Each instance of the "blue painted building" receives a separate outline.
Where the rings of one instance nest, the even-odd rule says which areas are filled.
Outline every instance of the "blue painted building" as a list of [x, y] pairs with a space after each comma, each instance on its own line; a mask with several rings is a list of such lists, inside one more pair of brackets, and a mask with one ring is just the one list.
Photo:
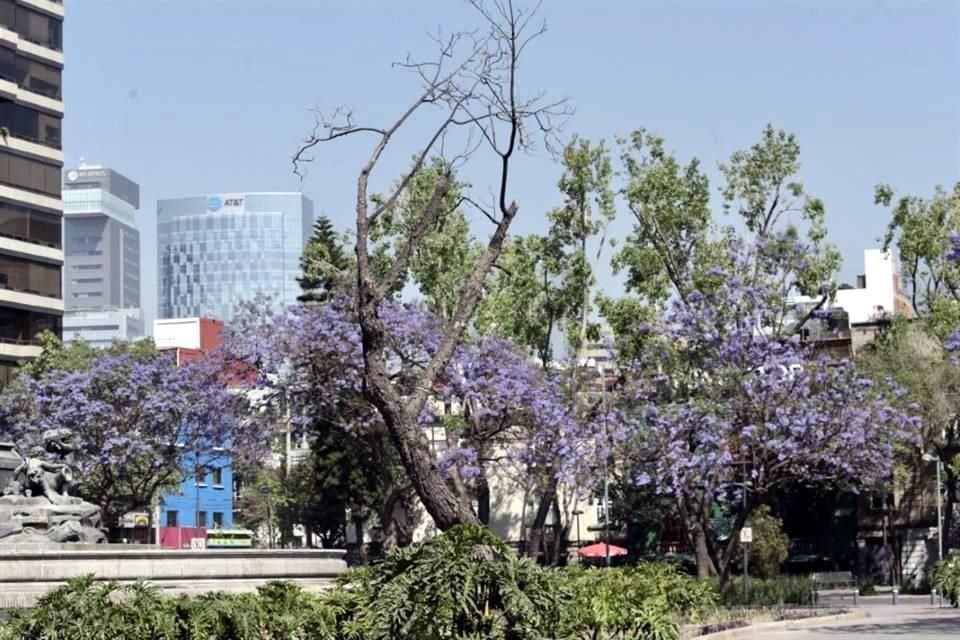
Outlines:
[[200, 477], [189, 477], [182, 483], [179, 494], [167, 494], [162, 497], [160, 505], [160, 527], [196, 527], [209, 529], [220, 528], [228, 529], [233, 527], [233, 484], [231, 460], [227, 455], [220, 454], [212, 470], [199, 474]]

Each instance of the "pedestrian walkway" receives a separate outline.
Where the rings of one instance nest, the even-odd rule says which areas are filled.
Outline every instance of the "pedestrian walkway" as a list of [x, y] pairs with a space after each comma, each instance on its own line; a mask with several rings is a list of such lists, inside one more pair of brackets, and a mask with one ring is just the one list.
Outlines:
[[821, 626], [778, 631], [767, 630], [742, 637], [759, 640], [854, 640], [862, 639], [877, 640], [937, 640], [960, 637], [960, 609], [944, 606], [930, 606], [929, 597], [905, 596], [900, 599], [897, 606], [893, 606], [888, 599], [864, 598], [865, 602], [859, 607], [851, 607], [852, 611], [862, 610], [868, 612], [870, 617], [844, 621], [828, 622]]

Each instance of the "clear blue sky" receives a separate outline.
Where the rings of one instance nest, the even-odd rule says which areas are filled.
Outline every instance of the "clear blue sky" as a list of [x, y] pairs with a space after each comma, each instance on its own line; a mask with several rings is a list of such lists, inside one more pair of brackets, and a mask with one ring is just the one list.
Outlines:
[[[757, 140], [766, 122], [797, 133], [802, 149], [802, 178], [809, 192], [826, 200], [831, 238], [844, 254], [843, 278], [849, 280], [862, 268], [862, 250], [874, 246], [886, 222], [886, 212], [872, 204], [873, 185], [883, 180], [906, 192], [922, 194], [960, 179], [960, 2], [717, 2], [545, 2], [541, 12], [550, 30], [530, 51], [522, 72], [528, 87], [571, 98], [577, 111], [565, 132], [608, 141], [641, 126], [661, 135], [683, 161], [697, 155], [709, 170], [717, 190], [716, 163]], [[75, 166], [80, 159], [113, 167], [141, 184], [144, 304], [151, 319], [156, 309], [155, 199], [212, 192], [302, 190], [343, 229], [349, 228], [356, 171], [368, 140], [325, 148], [303, 183], [291, 173], [290, 156], [312, 124], [309, 106], [352, 105], [359, 118], [380, 124], [413, 95], [413, 79], [389, 65], [409, 52], [430, 53], [427, 30], [469, 28], [478, 24], [469, 9], [458, 2], [280, 2], [126, 1], [66, 0], [64, 140], [67, 166]], [[545, 156], [519, 159], [510, 192], [522, 205], [516, 231], [543, 229], [543, 212], [559, 203], [555, 185], [559, 169]], [[402, 171], [414, 149], [408, 145], [387, 160], [378, 179], [383, 185]], [[468, 172], [481, 196], [488, 192], [487, 171]], [[610, 292], [620, 291], [616, 280], [604, 271], [601, 283]], [[625, 235], [630, 223], [623, 211], [614, 234]]]

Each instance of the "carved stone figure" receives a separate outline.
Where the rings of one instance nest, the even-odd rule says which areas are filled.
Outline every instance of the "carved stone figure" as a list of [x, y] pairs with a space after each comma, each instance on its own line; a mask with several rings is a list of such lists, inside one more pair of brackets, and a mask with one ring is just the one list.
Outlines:
[[[2, 443], [8, 470], [11, 452], [20, 462], [10, 473], [0, 501], [0, 544], [27, 542], [71, 542], [98, 543], [107, 541], [102, 526], [100, 508], [71, 495], [75, 482], [73, 454], [77, 446], [75, 435], [68, 429], [47, 430], [43, 435], [44, 447], [34, 447], [26, 461], [19, 458], [8, 444]], [[59, 461], [44, 460], [44, 452], [59, 456]]]

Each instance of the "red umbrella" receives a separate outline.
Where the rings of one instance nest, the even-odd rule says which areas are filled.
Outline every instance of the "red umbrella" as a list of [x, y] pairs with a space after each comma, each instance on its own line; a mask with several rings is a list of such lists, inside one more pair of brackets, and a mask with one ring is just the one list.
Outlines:
[[578, 552], [581, 557], [588, 558], [605, 558], [607, 553], [607, 547], [609, 546], [609, 555], [612, 557], [625, 556], [629, 553], [627, 549], [615, 545], [607, 545], [606, 543], [600, 542], [580, 548]]

